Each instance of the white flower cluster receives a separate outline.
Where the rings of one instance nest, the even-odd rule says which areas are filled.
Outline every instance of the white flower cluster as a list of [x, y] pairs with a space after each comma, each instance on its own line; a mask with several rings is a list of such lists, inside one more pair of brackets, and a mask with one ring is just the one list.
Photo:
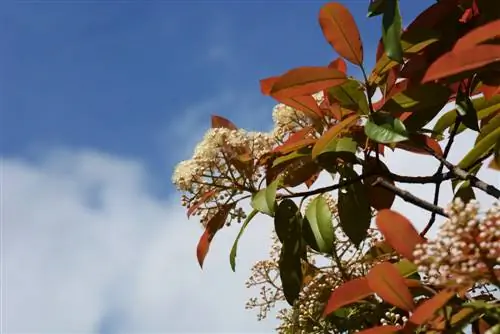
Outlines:
[[172, 181], [180, 191], [193, 191], [193, 185], [197, 184], [205, 177], [212, 178], [214, 173], [225, 175], [232, 167], [229, 161], [239, 154], [247, 152], [251, 159], [258, 159], [264, 154], [270, 151], [275, 142], [272, 137], [265, 133], [255, 132], [248, 132], [244, 130], [232, 130], [225, 128], [211, 128], [206, 133], [203, 139], [197, 146], [191, 160], [183, 161], [178, 164], [173, 174]]
[[441, 228], [436, 239], [416, 246], [414, 253], [415, 262], [419, 267], [419, 271], [428, 277], [429, 284], [441, 286], [454, 282], [458, 284], [469, 284], [479, 281], [499, 281], [498, 267], [500, 263], [500, 202], [495, 203], [486, 213], [483, 217], [479, 217], [479, 204], [474, 199], [465, 205], [458, 197], [448, 207], [446, 211], [449, 216]]
[[386, 316], [380, 320], [381, 325], [392, 325], [399, 326], [403, 327], [406, 323], [408, 321], [408, 317], [404, 316], [402, 316], [398, 313], [390, 312], [392, 311], [387, 311], [384, 315]]

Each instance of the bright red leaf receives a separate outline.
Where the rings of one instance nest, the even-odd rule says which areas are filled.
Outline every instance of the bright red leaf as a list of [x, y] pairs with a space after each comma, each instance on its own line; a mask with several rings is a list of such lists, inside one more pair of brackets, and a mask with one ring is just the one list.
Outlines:
[[413, 300], [413, 298], [406, 284], [404, 277], [399, 272], [397, 268], [392, 264], [388, 262], [383, 262], [374, 266], [367, 275], [368, 284], [371, 290], [377, 294], [381, 298], [385, 301], [395, 306], [408, 311], [413, 310], [415, 306]]
[[473, 48], [477, 45], [487, 41], [496, 37], [500, 37], [500, 19], [495, 21], [491, 22], [477, 28], [468, 33], [457, 41], [452, 50], [452, 52], [456, 52], [467, 49]]
[[205, 230], [199, 241], [197, 248], [197, 257], [200, 267], [203, 268], [204, 260], [209, 250], [210, 244], [218, 230], [224, 226], [225, 222], [230, 211], [234, 207], [235, 203], [223, 206], [219, 210], [208, 222]]
[[432, 319], [437, 311], [445, 305], [455, 294], [454, 292], [447, 290], [443, 290], [428, 300], [419, 305], [412, 314], [409, 320], [412, 324], [421, 325]]
[[270, 95], [271, 91], [272, 88], [274, 84], [280, 77], [281, 76], [275, 76], [271, 77], [260, 80], [260, 85], [262, 94], [266, 95]]
[[212, 124], [212, 128], [227, 128], [231, 130], [237, 130], [237, 128], [232, 122], [225, 118], [220, 116], [214, 115], [213, 114], [211, 118]]
[[324, 310], [323, 316], [327, 316], [342, 307], [361, 300], [367, 297], [373, 293], [373, 292], [368, 285], [368, 280], [364, 277], [362, 278], [358, 278], [347, 282], [343, 284], [334, 290], [331, 295]]
[[413, 253], [415, 246], [420, 243], [424, 242], [424, 240], [419, 234], [408, 219], [396, 211], [385, 209], [379, 211], [376, 217], [376, 224], [379, 230], [383, 235], [387, 242], [400, 254], [410, 260], [414, 258]]
[[467, 71], [480, 69], [482, 67], [500, 61], [500, 45], [488, 44], [482, 44], [469, 49], [464, 49], [456, 51], [451, 51], [443, 55], [430, 65], [421, 82], [427, 82], [446, 78]]
[[341, 84], [347, 80], [346, 75], [340, 71], [332, 68], [312, 66], [305, 66], [290, 70], [281, 76], [274, 83], [269, 94], [276, 98], [287, 98], [305, 95], [311, 95], [325, 89]]
[[320, 9], [319, 18], [319, 22], [325, 38], [338, 54], [354, 64], [359, 65], [363, 64], [363, 49], [360, 34], [358, 28], [352, 15], [346, 7], [339, 3], [327, 3]]
[[347, 73], [347, 65], [345, 61], [341, 58], [340, 57], [332, 61], [328, 66], [329, 68], [333, 68], [338, 70], [344, 73]]

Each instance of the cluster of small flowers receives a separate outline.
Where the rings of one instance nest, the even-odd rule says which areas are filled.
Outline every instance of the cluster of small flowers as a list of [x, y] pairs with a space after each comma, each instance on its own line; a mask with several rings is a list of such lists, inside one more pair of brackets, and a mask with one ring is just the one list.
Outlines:
[[407, 316], [402, 316], [398, 313], [387, 311], [385, 314], [385, 318], [382, 318], [379, 322], [383, 325], [404, 326], [408, 320]]
[[416, 246], [414, 253], [415, 262], [419, 267], [419, 271], [426, 275], [430, 284], [441, 286], [451, 282], [459, 284], [483, 280], [498, 280], [499, 278], [490, 275], [498, 276], [498, 272], [494, 269], [500, 265], [500, 202], [495, 203], [486, 213], [483, 218], [478, 216], [479, 208], [478, 202], [474, 200], [465, 205], [458, 197], [448, 207], [446, 211], [449, 216], [441, 228], [436, 239]]

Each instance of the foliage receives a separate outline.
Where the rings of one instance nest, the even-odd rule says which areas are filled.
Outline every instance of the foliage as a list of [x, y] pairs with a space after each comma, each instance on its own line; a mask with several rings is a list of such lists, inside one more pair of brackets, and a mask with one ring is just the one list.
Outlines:
[[[261, 80], [261, 92], [279, 101], [273, 112], [274, 130], [270, 133], [246, 132], [223, 117], [213, 115], [211, 128], [197, 147], [191, 160], [180, 162], [172, 180], [183, 194], [182, 202], [190, 215], [199, 215], [205, 229], [197, 248], [198, 262], [202, 265], [216, 233], [231, 222], [244, 222], [230, 253], [230, 264], [235, 271], [238, 242], [252, 218], [262, 213], [274, 222], [274, 242], [269, 259], [256, 264], [247, 286], [262, 286], [261, 299], [251, 298], [247, 308], [259, 308], [259, 320], [282, 300], [291, 306], [279, 312], [280, 325], [278, 331], [284, 333], [319, 333], [360, 331], [366, 333], [455, 333], [470, 325], [474, 333], [497, 333], [500, 316], [500, 302], [490, 288], [500, 288], [500, 205], [495, 205], [484, 213], [475, 199], [474, 191], [482, 191], [495, 198], [500, 198], [500, 190], [475, 176], [481, 168], [500, 170], [500, 12], [492, 0], [441, 0], [426, 9], [403, 30], [399, 0], [372, 0], [369, 5], [369, 17], [382, 15], [382, 35], [376, 55], [376, 63], [370, 74], [365, 70], [363, 45], [355, 20], [341, 3], [327, 3], [319, 9], [319, 25], [327, 41], [340, 57], [325, 66], [297, 67], [282, 74]], [[428, 176], [399, 175], [392, 172], [384, 153], [386, 149], [407, 151], [432, 157], [441, 162], [435, 174]], [[396, 196], [430, 212], [429, 221], [420, 234], [405, 215], [391, 209]], [[448, 156], [455, 138], [465, 132], [476, 132], [476, 140], [458, 163], [449, 162]], [[399, 186], [406, 183], [435, 184], [434, 201], [417, 197]], [[446, 209], [438, 205], [441, 185], [450, 180], [456, 198]], [[428, 239], [426, 235], [438, 215], [447, 217], [436, 237]], [[333, 184], [326, 187], [312, 187], [320, 174], [331, 174]], [[347, 62], [362, 69], [363, 80], [347, 76]], [[247, 216], [240, 205], [249, 199], [254, 210]], [[440, 115], [440, 110], [450, 102], [457, 108]], [[433, 130], [426, 127], [439, 116]], [[382, 96], [376, 102], [373, 97], [377, 91]]]

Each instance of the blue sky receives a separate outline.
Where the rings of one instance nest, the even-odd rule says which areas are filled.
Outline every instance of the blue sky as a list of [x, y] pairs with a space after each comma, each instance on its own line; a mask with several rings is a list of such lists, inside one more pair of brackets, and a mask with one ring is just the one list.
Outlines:
[[[302, 65], [325, 65], [337, 56], [324, 40], [317, 22], [317, 14], [322, 1], [41, 1], [5, 1], [0, 6], [0, 31], [3, 46], [0, 58], [3, 262], [2, 273], [2, 329], [8, 333], [101, 333], [270, 332], [276, 323], [272, 320], [258, 324], [253, 313], [243, 309], [249, 295], [243, 283], [253, 262], [266, 256], [269, 228], [264, 222], [241, 241], [237, 274], [230, 273], [227, 257], [236, 230], [218, 235], [203, 272], [198, 269], [193, 250], [201, 232], [196, 220], [187, 221], [169, 177], [177, 161], [187, 158], [209, 124], [211, 113], [226, 116], [242, 127], [269, 130], [274, 101], [260, 94], [259, 80]], [[344, 1], [356, 18], [364, 41], [367, 67], [372, 67], [380, 31], [380, 18], [366, 19], [367, 1]], [[402, 1], [402, 11], [406, 22], [433, 1]], [[434, 162], [419, 158], [418, 169], [435, 168]], [[399, 169], [408, 171], [411, 160], [399, 160]]]

